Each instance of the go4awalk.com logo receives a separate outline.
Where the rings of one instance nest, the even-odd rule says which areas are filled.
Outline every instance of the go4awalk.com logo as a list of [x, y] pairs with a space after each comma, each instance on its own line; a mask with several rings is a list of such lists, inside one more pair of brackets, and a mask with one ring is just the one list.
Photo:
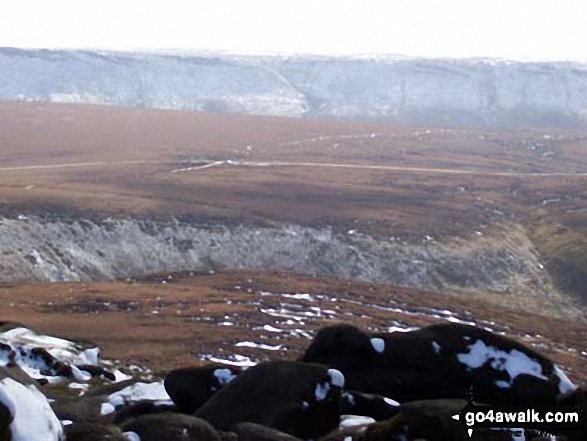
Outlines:
[[523, 436], [524, 430], [533, 430], [538, 432], [551, 433], [579, 432], [585, 428], [586, 421], [581, 408], [570, 406], [535, 406], [528, 408], [517, 406], [495, 406], [477, 405], [470, 403], [458, 414], [454, 415], [453, 419], [466, 425], [470, 438], [475, 430], [509, 430], [514, 437]]

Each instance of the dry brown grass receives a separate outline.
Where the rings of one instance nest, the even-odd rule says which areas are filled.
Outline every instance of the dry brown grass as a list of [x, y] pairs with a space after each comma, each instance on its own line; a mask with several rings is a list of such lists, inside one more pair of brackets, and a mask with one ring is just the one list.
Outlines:
[[[475, 231], [499, 217], [493, 209], [524, 222], [535, 209], [544, 208], [562, 222], [586, 233], [587, 212], [567, 212], [585, 206], [587, 199], [587, 177], [549, 177], [468, 175], [376, 170], [299, 167], [219, 167], [185, 173], [171, 173], [183, 158], [237, 158], [255, 161], [326, 162], [448, 169], [483, 172], [587, 172], [587, 134], [573, 131], [462, 129], [427, 129], [360, 123], [230, 115], [211, 115], [172, 111], [133, 109], [94, 106], [21, 103], [0, 103], [0, 203], [21, 211], [65, 208], [105, 214], [169, 214], [261, 222], [273, 221], [333, 225], [389, 235], [432, 234], [437, 236], [456, 235]], [[7, 170], [11, 166], [46, 165], [107, 162], [107, 164], [79, 167]], [[122, 161], [143, 161], [147, 163], [121, 165]], [[562, 201], [547, 202], [562, 196]]]
[[[41, 331], [94, 342], [103, 348], [103, 357], [147, 365], [162, 371], [185, 365], [202, 363], [201, 355], [239, 353], [259, 359], [296, 358], [309, 343], [307, 339], [263, 331], [262, 325], [284, 326], [282, 320], [260, 312], [264, 308], [291, 308], [294, 303], [304, 311], [316, 306], [335, 311], [335, 316], [323, 313], [318, 317], [308, 317], [303, 329], [315, 330], [322, 326], [339, 322], [352, 323], [366, 330], [385, 331], [397, 321], [409, 326], [424, 326], [444, 321], [429, 314], [411, 315], [378, 308], [393, 306], [412, 311], [424, 311], [428, 308], [448, 309], [462, 318], [497, 323], [492, 325], [497, 332], [504, 327], [507, 335], [528, 344], [565, 367], [574, 380], [587, 382], [587, 368], [584, 341], [587, 330], [586, 325], [493, 305], [475, 297], [433, 293], [369, 283], [362, 283], [292, 274], [232, 271], [213, 274], [160, 276], [147, 280], [122, 283], [62, 283], [5, 285], [0, 287], [0, 300], [4, 306], [0, 319], [20, 321]], [[276, 293], [307, 293], [328, 297], [314, 302], [261, 295], [261, 291]], [[288, 351], [270, 352], [258, 349], [234, 347], [237, 342], [246, 340], [273, 345], [284, 344]], [[221, 326], [217, 324], [227, 320], [234, 322], [235, 326]]]

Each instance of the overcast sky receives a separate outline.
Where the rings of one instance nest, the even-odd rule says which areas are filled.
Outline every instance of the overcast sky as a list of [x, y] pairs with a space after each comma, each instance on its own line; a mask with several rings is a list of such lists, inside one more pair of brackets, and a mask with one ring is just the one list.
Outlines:
[[374, 53], [432, 57], [490, 57], [531, 60], [573, 60], [587, 62], [587, 0], [253, 0], [37, 0], [0, 0], [0, 46], [33, 48], [176, 49], [188, 49], [249, 54], [269, 53], [336, 54]]

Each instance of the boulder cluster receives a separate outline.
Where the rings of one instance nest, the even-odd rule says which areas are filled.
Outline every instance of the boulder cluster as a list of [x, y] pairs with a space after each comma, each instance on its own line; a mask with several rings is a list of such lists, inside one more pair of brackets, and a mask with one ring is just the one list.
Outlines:
[[[246, 369], [218, 364], [178, 369], [168, 373], [163, 382], [144, 383], [131, 378], [93, 389], [74, 399], [53, 398], [9, 360], [0, 367], [0, 441], [59, 441], [278, 441], [315, 440], [329, 441], [484, 440], [587, 440], [587, 430], [578, 428], [549, 435], [528, 431], [521, 438], [519, 432], [498, 428], [472, 431], [453, 417], [470, 403], [525, 406], [568, 405], [587, 415], [585, 391], [576, 387], [556, 365], [547, 358], [515, 341], [476, 327], [456, 324], [443, 324], [412, 331], [370, 334], [347, 324], [321, 328], [300, 360], [263, 362]], [[46, 363], [52, 368], [68, 373], [66, 367]]]

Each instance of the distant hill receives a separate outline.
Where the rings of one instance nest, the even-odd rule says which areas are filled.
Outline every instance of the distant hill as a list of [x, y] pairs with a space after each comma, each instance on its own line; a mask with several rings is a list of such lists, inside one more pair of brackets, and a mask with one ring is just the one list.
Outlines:
[[73, 102], [169, 109], [183, 109], [216, 113], [240, 113], [299, 117], [386, 121], [403, 124], [446, 126], [508, 126], [587, 127], [587, 65], [575, 63], [529, 63], [488, 60], [446, 60], [386, 58], [256, 57], [176, 55], [170, 54], [32, 50], [0, 48], [0, 99], [60, 102]]

